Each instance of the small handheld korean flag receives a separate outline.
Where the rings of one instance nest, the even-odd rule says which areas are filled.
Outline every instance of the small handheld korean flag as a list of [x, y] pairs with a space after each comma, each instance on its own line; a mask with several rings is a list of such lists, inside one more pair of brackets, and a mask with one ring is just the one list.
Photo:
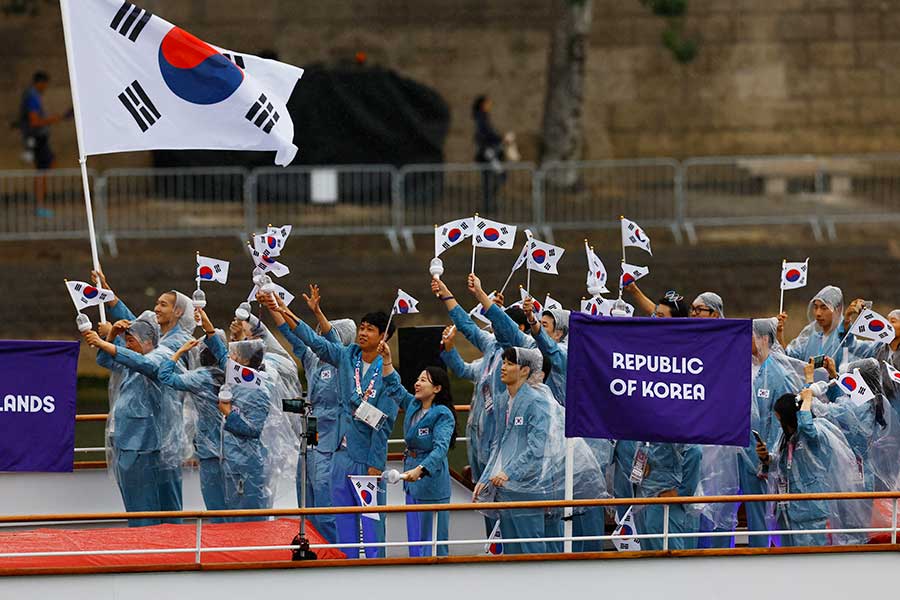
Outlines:
[[398, 289], [398, 294], [393, 307], [394, 314], [413, 314], [419, 312], [417, 308], [418, 301], [401, 289]]
[[473, 245], [477, 247], [503, 249], [511, 249], [514, 244], [517, 229], [516, 226], [501, 223], [480, 217], [474, 218], [475, 230], [473, 237]]
[[[273, 291], [285, 304], [285, 306], [290, 306], [291, 302], [294, 300], [295, 296], [289, 292], [282, 286], [272, 283]], [[248, 304], [256, 301], [256, 297], [260, 290], [255, 284], [247, 299]]]
[[522, 250], [516, 260], [510, 272], [515, 272], [524, 265], [527, 261], [529, 256], [530, 242], [530, 235], [528, 240], [525, 244]]
[[253, 248], [259, 253], [264, 256], [273, 257], [278, 257], [283, 249], [284, 243], [284, 239], [279, 235], [272, 233], [266, 233], [253, 236]]
[[277, 261], [277, 259], [271, 256], [260, 253], [258, 250], [251, 248], [251, 257], [254, 263], [254, 269], [260, 272], [270, 273], [277, 277], [282, 277], [290, 273], [289, 267]]
[[558, 301], [552, 298], [548, 292], [545, 298], [543, 306], [543, 310], [563, 310], [562, 304]]
[[[612, 535], [615, 536], [625, 536], [640, 535], [636, 530], [632, 507], [629, 507], [625, 514], [617, 526]], [[641, 547], [640, 540], [633, 538], [627, 538], [623, 539], [618, 539], [613, 542], [617, 551], [640, 551]]]
[[622, 241], [623, 247], [636, 247], [644, 250], [652, 255], [649, 236], [640, 228], [638, 224], [623, 217], [621, 220]]
[[620, 279], [620, 289], [623, 289], [649, 274], [649, 268], [645, 267], [632, 265], [623, 262], [621, 265], [622, 271], [622, 275]]
[[886, 361], [884, 361], [885, 368], [889, 378], [896, 385], [900, 385], [900, 372], [893, 365]]
[[[469, 316], [475, 321], [477, 321], [484, 325], [491, 326], [491, 322], [485, 315], [486, 312], [482, 305], [479, 302], [473, 309], [468, 312]], [[488, 297], [492, 302], [496, 293], [492, 292]]]
[[495, 524], [488, 539], [488, 543], [485, 544], [484, 551], [486, 555], [503, 555], [504, 551], [502, 541], [502, 537], [500, 529], [500, 521], [498, 520]]
[[86, 155], [157, 149], [203, 149], [276, 151], [275, 163], [286, 167], [298, 152], [293, 142], [294, 126], [286, 105], [304, 71], [290, 65], [228, 50], [207, 43], [131, 1], [114, 0], [60, 0], [77, 128], [81, 146]]
[[[531, 296], [529, 292], [525, 288], [520, 286], [520, 301], [514, 304], [514, 306], [519, 306], [521, 307], [526, 299]], [[544, 305], [537, 299], [532, 296], [533, 307], [535, 314], [540, 315], [544, 309]]]
[[215, 281], [222, 284], [226, 284], [228, 276], [229, 262], [203, 256], [197, 254], [197, 271], [196, 276], [198, 282]]
[[226, 367], [226, 375], [228, 383], [235, 386], [247, 387], [257, 389], [263, 386], [265, 377], [265, 373], [242, 365], [229, 358]]
[[803, 262], [783, 262], [781, 278], [781, 290], [787, 290], [801, 288], [807, 286], [808, 268], [809, 259]]
[[888, 319], [870, 309], [865, 309], [859, 316], [851, 327], [850, 331], [856, 336], [864, 339], [877, 341], [887, 344], [891, 343], [895, 337], [895, 331]]
[[870, 400], [875, 398], [875, 395], [866, 383], [860, 373], [859, 369], [854, 369], [853, 373], [845, 373], [839, 376], [837, 381], [840, 387], [849, 397], [852, 402], [857, 405], [861, 405]]
[[435, 252], [434, 256], [437, 257], [446, 250], [458, 244], [473, 235], [474, 227], [473, 219], [471, 218], [459, 219], [451, 221], [435, 228]]
[[585, 249], [587, 258], [588, 268], [586, 283], [588, 292], [593, 296], [610, 292], [606, 287], [608, 276], [606, 268], [594, 251], [588, 244], [587, 240], [585, 240]]
[[103, 289], [81, 281], [71, 281], [65, 280], [66, 286], [74, 305], [79, 312], [83, 309], [92, 306], [99, 305], [103, 303], [114, 299], [115, 295], [111, 291]]
[[[362, 507], [378, 507], [378, 478], [374, 476], [367, 476], [349, 475], [351, 483], [356, 493], [357, 499]], [[380, 517], [379, 513], [363, 513], [362, 516], [374, 520], [379, 521]]]
[[283, 242], [286, 242], [292, 231], [292, 225], [285, 225], [280, 227], [269, 225], [267, 228], [267, 234], [275, 235], [281, 238]]
[[589, 299], [582, 299], [580, 305], [580, 311], [584, 314], [595, 316], [599, 316], [601, 315], [600, 311], [601, 303], [605, 300], [597, 297], [593, 297]]
[[529, 243], [529, 249], [527, 259], [527, 263], [528, 269], [541, 272], [553, 274], [558, 274], [557, 265], [565, 251], [563, 248], [541, 241], [532, 238]]

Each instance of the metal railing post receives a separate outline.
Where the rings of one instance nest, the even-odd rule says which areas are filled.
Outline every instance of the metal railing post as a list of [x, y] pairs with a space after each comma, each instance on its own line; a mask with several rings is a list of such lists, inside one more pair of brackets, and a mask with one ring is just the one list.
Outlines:
[[898, 529], [897, 531], [898, 519], [898, 498], [892, 498], [892, 505], [891, 544], [897, 544], [897, 537]]
[[539, 230], [544, 226], [546, 218], [546, 212], [544, 190], [544, 166], [538, 166], [534, 171], [532, 175], [532, 217], [534, 226]]
[[663, 551], [667, 551], [669, 548], [669, 521], [670, 505], [665, 503], [663, 514]]
[[437, 554], [438, 526], [438, 518], [439, 512], [435, 510], [432, 514], [432, 532], [431, 536], [432, 540], [432, 549], [431, 556], [436, 558]]
[[405, 174], [394, 167], [391, 171], [392, 205], [392, 226], [398, 234], [405, 227], [405, 201], [403, 185], [405, 178]]
[[201, 540], [202, 524], [202, 517], [198, 517], [196, 521], [196, 531], [195, 564], [201, 564], [201, 548], [202, 544]]
[[256, 232], [257, 224], [257, 203], [258, 177], [255, 170], [245, 173], [243, 196], [244, 208], [244, 234]]
[[676, 226], [681, 230], [685, 230], [685, 217], [686, 213], [685, 200], [685, 188], [684, 164], [679, 161], [675, 169], [674, 182], [675, 212]]

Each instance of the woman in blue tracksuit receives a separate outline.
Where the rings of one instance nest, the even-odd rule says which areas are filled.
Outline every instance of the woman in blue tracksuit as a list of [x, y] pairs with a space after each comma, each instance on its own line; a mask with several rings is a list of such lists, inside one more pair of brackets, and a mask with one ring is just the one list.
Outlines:
[[[110, 463], [127, 512], [154, 511], [162, 510], [159, 495], [159, 479], [161, 468], [160, 451], [165, 433], [161, 428], [157, 416], [160, 410], [161, 390], [156, 381], [136, 370], [130, 369], [115, 360], [120, 353], [129, 352], [142, 355], [152, 352], [159, 340], [159, 327], [151, 313], [128, 323], [118, 322], [113, 326], [107, 340], [102, 340], [95, 331], [87, 331], [82, 335], [90, 346], [98, 348], [97, 361], [99, 365], [119, 375], [117, 389], [111, 390], [113, 405], [108, 425], [110, 449]], [[129, 527], [160, 524], [160, 519], [129, 519]], [[124, 347], [112, 342], [120, 333], [124, 333]]]
[[[406, 391], [393, 367], [390, 348], [383, 342], [379, 350], [383, 360], [384, 383], [386, 392], [404, 412], [404, 436], [406, 443], [403, 478], [407, 504], [450, 504], [450, 480], [447, 453], [455, 444], [456, 417], [450, 389], [450, 381], [446, 371], [438, 367], [426, 367], [415, 382], [415, 396]], [[407, 532], [409, 541], [431, 542], [433, 514], [429, 512], [407, 513]], [[449, 512], [438, 511], [436, 540], [447, 540], [449, 536]], [[409, 547], [410, 557], [431, 556], [431, 544]], [[437, 556], [448, 556], [448, 550], [446, 545], [437, 545]]]

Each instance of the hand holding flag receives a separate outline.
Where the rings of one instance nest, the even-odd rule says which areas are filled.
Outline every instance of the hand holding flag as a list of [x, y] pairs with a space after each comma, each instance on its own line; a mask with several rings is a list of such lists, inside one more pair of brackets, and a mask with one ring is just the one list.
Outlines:
[[[349, 475], [353, 488], [356, 493], [356, 497], [361, 506], [366, 508], [378, 506], [378, 477], [372, 476]], [[362, 516], [376, 521], [380, 520], [380, 513], [363, 513]]]
[[[271, 285], [272, 289], [272, 293], [276, 294], [284, 302], [285, 306], [289, 306], [295, 297], [283, 287], [277, 284], [273, 283]], [[256, 301], [257, 294], [261, 291], [258, 285], [254, 284], [254, 285], [247, 299], [248, 304]]]

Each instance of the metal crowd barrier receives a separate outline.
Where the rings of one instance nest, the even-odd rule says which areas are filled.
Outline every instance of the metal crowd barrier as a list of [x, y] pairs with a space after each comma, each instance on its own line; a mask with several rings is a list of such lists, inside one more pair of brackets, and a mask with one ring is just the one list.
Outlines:
[[[837, 239], [837, 224], [897, 222], [900, 218], [900, 155], [849, 155], [845, 156], [745, 156], [690, 158], [682, 162], [667, 158], [534, 164], [506, 163], [499, 172], [487, 164], [408, 165], [398, 169], [390, 165], [352, 165], [309, 167], [135, 169], [115, 169], [90, 175], [95, 201], [95, 221], [99, 235], [112, 244], [118, 238], [165, 238], [191, 236], [244, 236], [269, 223], [293, 223], [298, 235], [387, 235], [397, 250], [402, 237], [411, 248], [413, 234], [431, 232], [434, 225], [477, 212], [492, 219], [546, 230], [584, 230], [616, 227], [623, 213], [649, 228], [665, 227], [679, 243], [684, 232], [693, 244], [700, 226], [807, 225], [818, 239]], [[75, 170], [0, 171], [0, 240], [63, 239], [86, 237], [87, 230], [79, 172]], [[52, 218], [38, 208], [52, 209]]]
[[[689, 533], [670, 532], [668, 528], [670, 506], [689, 504], [715, 504], [741, 502], [798, 502], [824, 500], [845, 501], [876, 500], [889, 501], [891, 506], [890, 526], [831, 529], [753, 531], [752, 535], [821, 535], [854, 533], [863, 534], [890, 534], [890, 545], [897, 545], [899, 492], [868, 492], [864, 493], [842, 493], [646, 498], [444, 504], [435, 504], [282, 509], [150, 512], [0, 516], [0, 527], [32, 524], [120, 521], [128, 519], [194, 519], [196, 532], [194, 546], [167, 548], [98, 550], [15, 552], [0, 552], [0, 559], [7, 558], [153, 554], [194, 554], [196, 564], [200, 564], [203, 553], [244, 552], [267, 550], [296, 550], [300, 545], [213, 547], [203, 547], [202, 526], [204, 520], [226, 517], [304, 517], [329, 514], [398, 513], [432, 512], [432, 531], [436, 532], [438, 511], [454, 512], [487, 510], [498, 511], [541, 508], [554, 509], [620, 506], [624, 503], [632, 506], [663, 505], [662, 533], [628, 533], [617, 535], [573, 536], [525, 538], [449, 540], [434, 539], [424, 542], [388, 542], [368, 543], [360, 541], [351, 543], [310, 544], [310, 549], [341, 548], [374, 548], [430, 546], [434, 558], [438, 546], [489, 544], [500, 540], [503, 544], [537, 542], [606, 541], [662, 539], [662, 552], [670, 551], [670, 539], [708, 536], [732, 536], [733, 532]], [[683, 554], [704, 554], [703, 550], [682, 550]], [[429, 562], [442, 559], [428, 558]]]

